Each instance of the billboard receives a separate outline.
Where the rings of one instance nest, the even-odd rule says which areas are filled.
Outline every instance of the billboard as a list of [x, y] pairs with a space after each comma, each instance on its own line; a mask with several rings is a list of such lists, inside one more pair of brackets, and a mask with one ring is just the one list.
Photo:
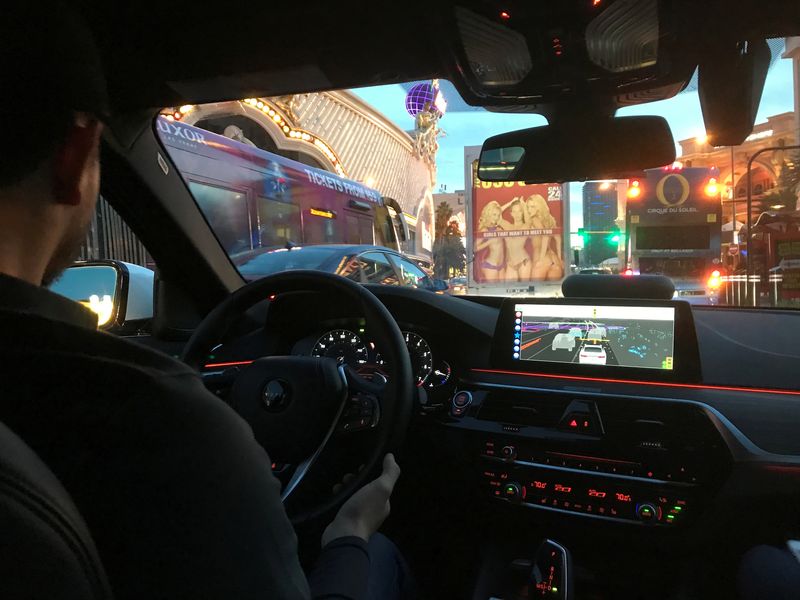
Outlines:
[[560, 281], [565, 275], [563, 251], [564, 245], [564, 197], [562, 184], [533, 184], [527, 185], [523, 182], [484, 182], [477, 178], [475, 161], [472, 165], [472, 219], [473, 280], [478, 283], [490, 283], [509, 284], [527, 282]]
[[667, 167], [659, 169], [650, 169], [645, 172], [647, 177], [630, 184], [637, 186], [640, 191], [637, 197], [628, 196], [628, 210], [639, 217], [637, 222], [660, 223], [674, 221], [683, 224], [694, 222], [701, 223], [713, 223], [718, 221], [717, 217], [721, 210], [721, 187], [716, 182], [719, 176], [717, 168], [678, 168]]

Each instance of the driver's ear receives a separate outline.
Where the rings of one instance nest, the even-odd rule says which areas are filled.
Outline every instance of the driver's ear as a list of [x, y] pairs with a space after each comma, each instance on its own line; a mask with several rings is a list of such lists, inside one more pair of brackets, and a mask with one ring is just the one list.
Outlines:
[[102, 125], [98, 120], [82, 115], [77, 115], [74, 124], [68, 130], [64, 141], [58, 149], [53, 159], [53, 196], [56, 203], [77, 206], [81, 201], [83, 197], [82, 191], [85, 187], [87, 178], [95, 176], [94, 170], [98, 169], [100, 136], [102, 132]]

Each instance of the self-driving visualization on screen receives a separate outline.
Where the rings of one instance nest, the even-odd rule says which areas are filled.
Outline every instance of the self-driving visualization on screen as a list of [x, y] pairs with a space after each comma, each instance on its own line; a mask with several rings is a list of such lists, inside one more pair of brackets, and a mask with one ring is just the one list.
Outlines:
[[607, 306], [564, 304], [516, 304], [514, 315], [513, 359], [520, 360], [673, 370], [675, 308], [659, 306]]

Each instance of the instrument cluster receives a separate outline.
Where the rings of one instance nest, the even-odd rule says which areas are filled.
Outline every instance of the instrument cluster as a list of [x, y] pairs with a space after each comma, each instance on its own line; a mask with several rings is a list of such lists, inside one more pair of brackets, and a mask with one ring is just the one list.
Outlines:
[[[386, 363], [374, 343], [366, 339], [364, 329], [337, 328], [326, 331], [317, 338], [309, 353], [312, 356], [327, 357], [336, 359], [366, 375], [383, 371]], [[406, 330], [402, 332], [411, 361], [415, 381], [418, 387], [434, 388], [446, 384], [451, 378], [451, 367], [447, 362], [434, 354], [428, 341], [416, 332]]]

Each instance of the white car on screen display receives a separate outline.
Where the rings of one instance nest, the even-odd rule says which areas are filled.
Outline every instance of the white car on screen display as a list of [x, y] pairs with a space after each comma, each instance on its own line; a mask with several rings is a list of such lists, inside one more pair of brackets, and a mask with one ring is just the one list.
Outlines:
[[606, 328], [602, 327], [596, 327], [589, 330], [586, 337], [587, 340], [594, 340], [601, 341], [605, 339], [607, 333]]
[[604, 365], [606, 364], [607, 356], [603, 347], [599, 345], [587, 344], [582, 347], [579, 354], [579, 364], [591, 364]]
[[559, 322], [550, 322], [548, 325], [548, 329], [551, 330], [556, 329], [560, 329], [561, 325]]
[[555, 335], [552, 342], [551, 347], [553, 351], [560, 349], [569, 350], [574, 350], [576, 339], [575, 337], [567, 333], [560, 333]]

